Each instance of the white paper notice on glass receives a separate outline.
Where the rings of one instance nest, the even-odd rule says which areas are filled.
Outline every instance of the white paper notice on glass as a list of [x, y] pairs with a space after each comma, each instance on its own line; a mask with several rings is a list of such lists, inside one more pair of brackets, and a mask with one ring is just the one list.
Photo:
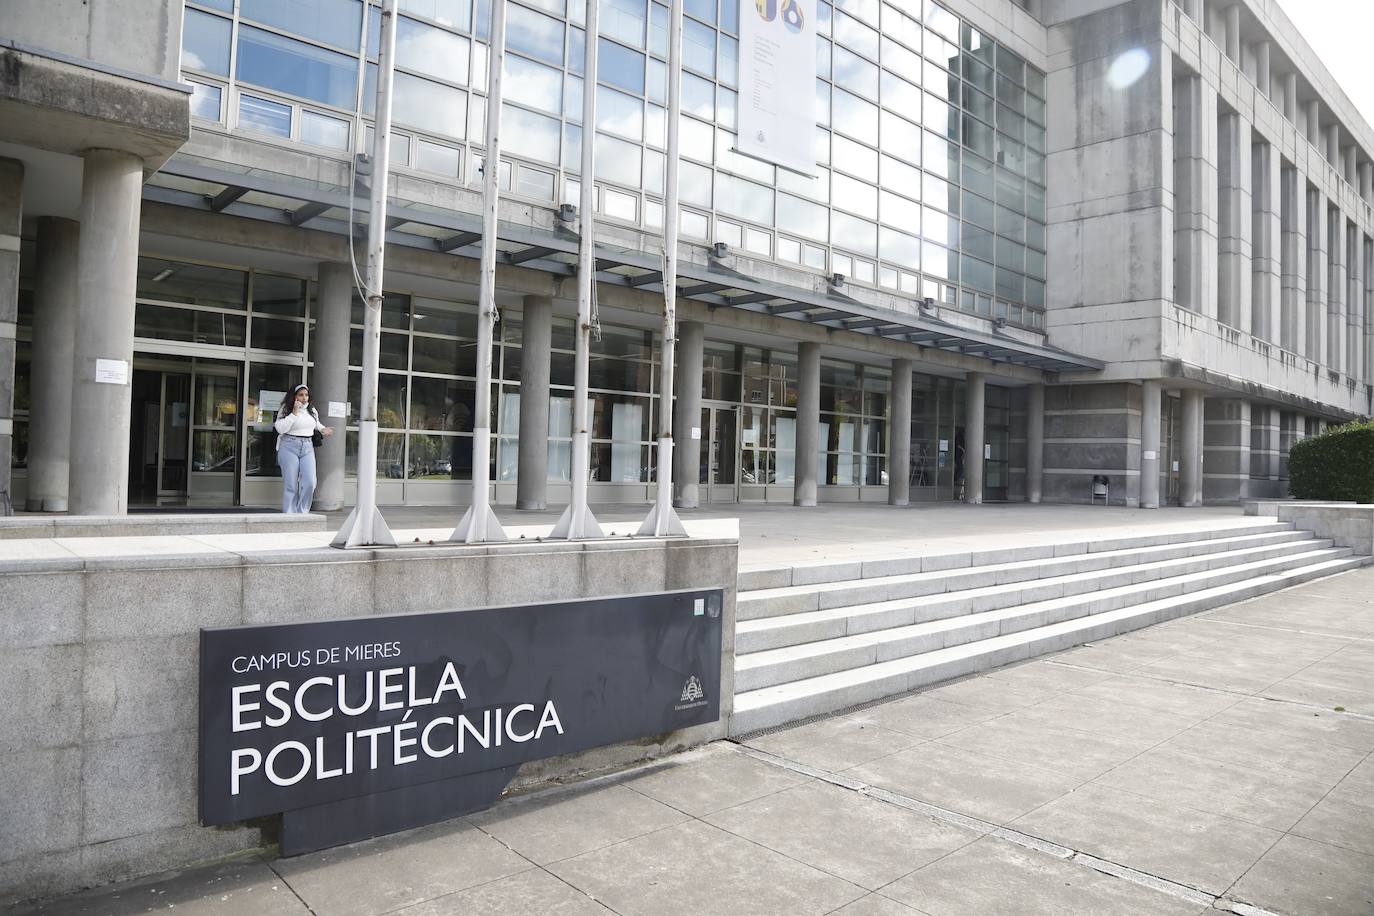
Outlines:
[[815, 126], [814, 89], [816, 74], [816, 33], [817, 3], [813, 0], [760, 0], [740, 5], [738, 124], [737, 148], [741, 152], [809, 176], [815, 174], [814, 139]]
[[1144, 451], [1142, 456], [1144, 460], [1157, 460], [1157, 452], [1150, 450]]
[[691, 427], [691, 440], [700, 440], [701, 436], [701, 429], [698, 427]]
[[121, 385], [129, 384], [129, 363], [125, 360], [96, 358], [94, 381], [98, 383]]
[[938, 451], [943, 452], [947, 452], [949, 449], [949, 444], [948, 440], [940, 439], [938, 445]]
[[347, 402], [328, 401], [328, 405], [327, 416], [331, 418], [343, 418], [347, 416]]
[[1172, 471], [1178, 472], [1180, 468], [1178, 461], [1172, 461]]
[[984, 451], [984, 459], [991, 459], [992, 455], [991, 444], [985, 444]]

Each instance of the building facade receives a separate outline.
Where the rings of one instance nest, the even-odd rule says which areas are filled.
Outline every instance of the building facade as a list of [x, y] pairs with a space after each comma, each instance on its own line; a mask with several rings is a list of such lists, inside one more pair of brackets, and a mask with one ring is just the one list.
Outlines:
[[[1326, 424], [1369, 413], [1374, 346], [1374, 135], [1273, 2], [1045, 0], [1041, 3], [817, 1], [815, 94], [814, 178], [736, 153], [739, 0], [688, 0], [684, 27], [675, 495], [681, 506], [742, 501], [1044, 500], [1154, 506], [1282, 495], [1290, 444]], [[0, 442], [10, 449], [8, 490], [17, 508], [101, 514], [141, 505], [278, 505], [280, 488], [270, 421], [285, 391], [305, 380], [337, 435], [320, 450], [319, 509], [352, 502], [363, 321], [356, 282], [364, 237], [379, 10], [363, 0], [133, 0], [80, 11], [20, 0], [0, 16], [0, 379]], [[488, 2], [401, 0], [379, 397], [379, 503], [462, 506], [470, 499]], [[568, 499], [581, 118], [584, 7], [573, 0], [509, 0], [502, 156], [491, 469], [496, 505], [542, 508]], [[591, 362], [593, 501], [652, 500], [662, 293], [668, 8], [654, 0], [607, 0], [601, 6], [596, 142], [598, 315]]]

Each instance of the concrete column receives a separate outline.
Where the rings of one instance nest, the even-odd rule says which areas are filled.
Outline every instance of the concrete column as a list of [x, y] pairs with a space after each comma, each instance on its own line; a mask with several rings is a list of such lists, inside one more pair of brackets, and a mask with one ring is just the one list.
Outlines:
[[1041, 503], [1043, 488], [1044, 439], [1045, 425], [1045, 385], [1038, 383], [1030, 385], [1028, 390], [1027, 427], [1027, 456], [1026, 483], [1027, 499], [1031, 504]]
[[1284, 74], [1282, 81], [1283, 91], [1283, 112], [1285, 117], [1296, 125], [1298, 121], [1299, 111], [1297, 92], [1298, 94], [1298, 74], [1295, 70]]
[[1365, 339], [1365, 277], [1364, 238], [1358, 228], [1352, 224], [1347, 226], [1347, 233], [1353, 232], [1347, 242], [1347, 254], [1349, 277], [1346, 308], [1347, 318], [1347, 351], [1346, 374], [1359, 381], [1369, 381], [1364, 363]]
[[[1288, 460], [1292, 445], [1301, 438], [1300, 417], [1294, 413], [1285, 411], [1280, 413], [1279, 420], [1279, 438], [1278, 471], [1280, 481], [1287, 481], [1289, 476], [1288, 467]], [[1288, 495], [1287, 485], [1283, 484], [1279, 487], [1281, 497]]]
[[888, 433], [888, 504], [895, 506], [909, 506], [910, 462], [910, 440], [912, 416], [912, 379], [913, 365], [911, 359], [895, 359], [892, 364], [889, 398], [890, 418]]
[[1327, 343], [1324, 362], [1328, 368], [1345, 372], [1345, 340], [1346, 324], [1345, 311], [1346, 275], [1345, 254], [1346, 219], [1339, 210], [1328, 208], [1326, 215], [1329, 221], [1327, 247], [1329, 268], [1326, 311]]
[[13, 438], [13, 394], [15, 377], [18, 306], [17, 300], [20, 265], [20, 242], [23, 202], [24, 166], [17, 160], [0, 158], [0, 515], [13, 515], [11, 491], [11, 473]]
[[1218, 173], [1218, 321], [1244, 331], [1250, 331], [1250, 306], [1252, 285], [1251, 264], [1251, 165], [1252, 161], [1250, 125], [1238, 113], [1225, 113], [1219, 117], [1218, 136], [1219, 158]]
[[1363, 242], [1361, 257], [1364, 265], [1363, 270], [1364, 287], [1363, 292], [1364, 314], [1364, 354], [1363, 358], [1364, 374], [1363, 378], [1367, 384], [1374, 384], [1374, 240], [1366, 237]]
[[1280, 248], [1282, 229], [1280, 209], [1282, 193], [1281, 158], [1277, 150], [1268, 142], [1257, 142], [1252, 147], [1252, 275], [1251, 328], [1254, 335], [1264, 340], [1276, 343], [1280, 341], [1282, 286], [1282, 273]]
[[313, 511], [334, 511], [344, 507], [346, 434], [347, 416], [330, 416], [330, 402], [348, 404], [349, 325], [354, 285], [351, 267], [345, 263], [322, 262], [317, 265], [317, 282], [314, 309], [316, 332], [311, 357], [313, 367], [307, 380], [314, 403], [323, 423], [336, 431], [315, 451], [317, 479], [312, 505]]
[[1249, 498], [1280, 498], [1285, 495], [1280, 484], [1281, 424], [1280, 411], [1276, 408], [1252, 403], [1250, 407], [1250, 476], [1251, 480]]
[[1224, 31], [1225, 41], [1225, 54], [1239, 67], [1241, 63], [1241, 47], [1240, 16], [1243, 4], [1235, 3], [1225, 9], [1224, 15], [1225, 19]]
[[1178, 305], [1209, 317], [1217, 317], [1217, 96], [1199, 76], [1178, 76], [1174, 81], [1174, 132], [1175, 168], [1174, 223], [1175, 276], [1174, 299]]
[[1182, 393], [1182, 412], [1180, 436], [1180, 504], [1185, 507], [1196, 507], [1202, 504], [1203, 459], [1202, 440], [1203, 411], [1204, 397], [1202, 391], [1193, 389], [1184, 389]]
[[1140, 484], [1140, 507], [1149, 509], [1158, 508], [1160, 504], [1160, 462], [1162, 391], [1160, 382], [1156, 380], [1145, 380], [1142, 385]]
[[72, 441], [81, 445], [70, 466], [69, 511], [76, 515], [122, 515], [127, 511], [133, 336], [142, 172], [142, 159], [125, 152], [90, 149], [84, 156], [78, 264], [78, 315], [74, 354], [75, 370], [71, 418]]
[[523, 304], [521, 363], [520, 407], [517, 453], [517, 508], [523, 510], [542, 510], [547, 508], [548, 446], [550, 396], [552, 325], [552, 299], [544, 296], [525, 296]]
[[1341, 150], [1342, 171], [1346, 181], [1353, 186], [1357, 185], [1358, 180], [1357, 159], [1358, 149], [1356, 145], [1352, 144]]
[[1249, 495], [1250, 465], [1250, 402], [1234, 398], [1207, 398], [1204, 407], [1204, 426], [1203, 495], [1206, 502], [1234, 503], [1244, 500]]
[[985, 425], [985, 408], [986, 398], [984, 373], [970, 371], [966, 376], [965, 444], [964, 470], [965, 474], [964, 502], [977, 505], [983, 502]]
[[28, 482], [25, 507], [28, 511], [61, 512], [67, 511], [71, 431], [70, 419], [78, 295], [77, 289], [79, 224], [72, 220], [43, 216], [37, 223], [37, 265], [32, 336], [28, 469]]
[[1256, 63], [1256, 85], [1260, 93], [1267, 97], [1272, 97], [1271, 70], [1271, 42], [1266, 39], [1255, 43], [1253, 47]]
[[1326, 126], [1326, 141], [1324, 154], [1329, 163], [1340, 169], [1340, 123], [1334, 121]]
[[1320, 102], [1316, 99], [1309, 99], [1306, 104], [1306, 116], [1305, 135], [1311, 144], [1321, 149], [1320, 108]]
[[1298, 354], [1305, 353], [1306, 338], [1307, 226], [1306, 180], [1295, 167], [1283, 166], [1281, 173], [1281, 203], [1280, 208], [1281, 230], [1281, 302], [1278, 340], [1282, 348]]
[[692, 321], [679, 322], [676, 352], [674, 431], [674, 505], [679, 508], [695, 508], [699, 506], [700, 452], [701, 438], [709, 433], [700, 428], [704, 365], [704, 323]]
[[1304, 355], [1314, 362], [1321, 363], [1325, 355], [1326, 322], [1324, 318], [1326, 309], [1327, 281], [1329, 267], [1327, 260], [1328, 226], [1326, 198], [1318, 188], [1309, 186], [1306, 191], [1307, 210], [1306, 327], [1306, 344]]
[[1366, 161], [1359, 164], [1359, 192], [1362, 199], [1369, 203], [1374, 204], [1374, 162]]
[[820, 344], [812, 342], [803, 342], [798, 345], [798, 393], [796, 414], [794, 506], [813, 507], [817, 505], [820, 393]]

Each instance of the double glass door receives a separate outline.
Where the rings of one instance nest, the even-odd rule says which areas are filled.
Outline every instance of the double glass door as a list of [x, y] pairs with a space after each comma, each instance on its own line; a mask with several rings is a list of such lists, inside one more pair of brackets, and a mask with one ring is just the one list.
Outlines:
[[701, 411], [699, 451], [700, 456], [699, 477], [699, 499], [702, 504], [738, 501], [738, 460], [739, 456], [738, 431], [739, 408], [732, 405], [705, 405]]
[[129, 475], [129, 499], [131, 503], [154, 504], [185, 499], [188, 487], [188, 461], [190, 430], [189, 416], [191, 380], [189, 371], [169, 371], [164, 368], [137, 368], [133, 371]]
[[133, 368], [129, 468], [129, 501], [133, 505], [233, 504], [236, 493], [238, 438], [235, 427], [240, 413], [240, 366], [236, 362], [186, 357], [139, 355]]

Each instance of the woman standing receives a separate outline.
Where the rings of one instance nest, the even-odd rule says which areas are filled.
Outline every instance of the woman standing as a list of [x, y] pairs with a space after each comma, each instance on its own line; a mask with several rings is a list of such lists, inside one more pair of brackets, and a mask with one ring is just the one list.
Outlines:
[[304, 384], [295, 386], [283, 400], [274, 426], [278, 434], [277, 447], [278, 464], [283, 476], [282, 512], [287, 513], [305, 513], [310, 509], [316, 482], [316, 469], [313, 437], [317, 431], [324, 436], [331, 436], [335, 430], [322, 424], [315, 409], [310, 405], [309, 390]]

